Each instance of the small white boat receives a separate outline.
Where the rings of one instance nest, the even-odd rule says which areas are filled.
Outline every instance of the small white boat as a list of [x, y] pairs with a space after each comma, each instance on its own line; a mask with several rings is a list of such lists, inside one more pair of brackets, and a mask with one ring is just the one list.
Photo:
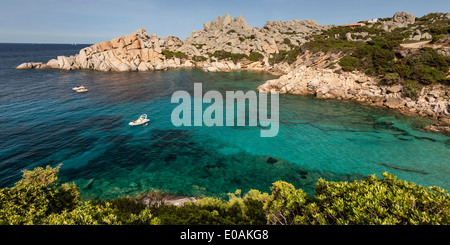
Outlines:
[[77, 93], [82, 93], [87, 92], [89, 91], [85, 88], [80, 89], [76, 90]]
[[76, 91], [82, 89], [87, 89], [82, 85], [72, 88], [75, 92]]
[[147, 115], [146, 114], [142, 114], [144, 115], [141, 115], [139, 119], [135, 121], [134, 119], [133, 121], [128, 124], [131, 126], [136, 126], [144, 124], [149, 122], [151, 120], [147, 119]]

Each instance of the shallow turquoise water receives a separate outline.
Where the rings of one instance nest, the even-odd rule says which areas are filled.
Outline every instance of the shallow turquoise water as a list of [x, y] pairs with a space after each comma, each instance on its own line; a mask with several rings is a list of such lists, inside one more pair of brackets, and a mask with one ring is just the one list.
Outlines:
[[[260, 72], [206, 73], [196, 70], [114, 73], [92, 71], [14, 70], [19, 60], [5, 47], [0, 70], [1, 84], [5, 89], [0, 92], [0, 187], [11, 186], [20, 178], [20, 170], [39, 166], [63, 164], [60, 175], [63, 181], [72, 181], [79, 185], [85, 198], [112, 198], [152, 190], [163, 190], [177, 195], [226, 197], [226, 193], [241, 189], [246, 192], [251, 188], [269, 192], [271, 184], [278, 180], [288, 181], [312, 194], [318, 178], [350, 181], [371, 174], [381, 175], [386, 170], [405, 180], [428, 186], [436, 185], [450, 190], [450, 137], [418, 130], [420, 126], [427, 124], [426, 120], [403, 116], [389, 110], [373, 108], [346, 101], [322, 100], [306, 96], [280, 95], [280, 131], [276, 138], [260, 138], [261, 127], [173, 127], [169, 117], [176, 104], [169, 103], [172, 93], [179, 90], [192, 92], [194, 83], [203, 82], [203, 91], [216, 90], [224, 95], [227, 90], [250, 91], [274, 76]], [[130, 127], [127, 123], [144, 113], [148, 114], [152, 122], [146, 127]], [[70, 88], [82, 83], [90, 89], [88, 93], [76, 94]], [[48, 61], [49, 51], [37, 50], [35, 61]], [[69, 53], [77, 50], [68, 48], [65, 52]]]

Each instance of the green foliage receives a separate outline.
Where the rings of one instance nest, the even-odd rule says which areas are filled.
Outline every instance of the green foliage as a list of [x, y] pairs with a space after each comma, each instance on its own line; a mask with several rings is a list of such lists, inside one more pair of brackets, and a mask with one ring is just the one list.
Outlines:
[[[382, 82], [387, 85], [391, 85], [403, 83], [407, 80], [414, 81], [420, 84], [425, 85], [436, 83], [444, 83], [446, 79], [446, 74], [448, 71], [450, 63], [450, 59], [439, 54], [434, 50], [430, 48], [423, 48], [414, 54], [410, 56], [394, 60], [395, 56], [394, 51], [399, 45], [398, 36], [394, 35], [389, 40], [385, 37], [379, 38], [375, 38], [356, 49], [352, 53], [347, 55], [340, 59], [339, 63], [344, 71], [352, 71], [357, 70], [362, 71], [369, 75], [374, 75], [380, 77]], [[405, 96], [412, 97], [417, 97], [416, 85], [408, 81], [408, 88]]]
[[422, 86], [417, 83], [413, 80], [405, 80], [402, 85], [403, 85], [403, 89], [402, 91], [405, 97], [416, 99], [419, 97]]
[[445, 73], [439, 70], [432, 67], [426, 66], [419, 66], [421, 67], [417, 67], [412, 71], [411, 75], [414, 80], [417, 81], [422, 84], [429, 85], [445, 79]]
[[[249, 56], [242, 54], [233, 53], [222, 50], [218, 50], [213, 53], [208, 53], [208, 56], [217, 58], [219, 60], [232, 60], [235, 64], [239, 61], [243, 59], [249, 59]], [[252, 61], [257, 60], [263, 57], [262, 54], [256, 52], [252, 52], [251, 55], [253, 54], [252, 59], [254, 60]]]
[[385, 74], [382, 80], [382, 83], [386, 85], [391, 86], [398, 83], [400, 79], [400, 75], [397, 73], [389, 73]]
[[199, 62], [205, 61], [208, 59], [206, 57], [202, 56], [194, 56], [193, 59], [194, 61]]
[[218, 59], [218, 60], [222, 60], [227, 59], [231, 57], [231, 52], [229, 52], [222, 50], [218, 50], [213, 53], [209, 53], [207, 54], [211, 57], [214, 57]]
[[336, 38], [328, 37], [321, 35], [317, 36], [314, 36], [316, 37], [312, 40], [306, 43], [302, 46], [304, 49], [309, 50], [313, 52], [319, 52], [317, 51], [326, 52], [330, 51], [335, 52], [350, 52], [356, 49], [360, 44], [360, 42], [355, 42], [349, 41], [344, 38]]
[[431, 13], [419, 18], [417, 18], [416, 21], [415, 25], [420, 27], [422, 28], [421, 32], [428, 32], [434, 36], [443, 34], [444, 35], [450, 34], [450, 19], [449, 19], [445, 17], [446, 13]]
[[259, 61], [263, 60], [264, 56], [261, 53], [254, 51], [253, 52], [252, 51], [248, 57], [249, 60], [252, 61]]
[[[135, 209], [131, 209], [130, 200], [126, 199], [118, 199], [111, 202], [86, 202], [82, 203], [79, 194], [79, 190], [75, 184], [71, 184], [65, 183], [60, 185], [57, 175], [60, 165], [55, 168], [48, 167], [44, 169], [40, 167], [36, 168], [32, 171], [27, 170], [23, 172], [23, 177], [14, 187], [1, 189], [0, 192], [0, 224], [8, 224], [12, 225], [27, 224], [43, 225], [48, 224], [75, 224], [79, 225], [88, 224], [157, 224], [158, 220], [151, 215], [148, 209], [138, 209], [138, 205], [134, 204]], [[128, 203], [125, 210], [124, 203]]]
[[353, 71], [357, 69], [357, 67], [359, 67], [361, 63], [361, 60], [355, 57], [348, 55], [340, 59], [339, 63], [342, 68], [343, 71]]
[[227, 203], [218, 199], [207, 197], [199, 200], [195, 203], [188, 202], [181, 206], [165, 205], [153, 206], [151, 209], [151, 213], [156, 215], [161, 220], [161, 224], [180, 225], [263, 225], [267, 223], [264, 211], [263, 210], [263, 204], [259, 199], [265, 196], [257, 191], [251, 191], [242, 198], [240, 195], [240, 190], [233, 194], [229, 194], [230, 199]]
[[345, 182], [328, 182], [320, 179], [316, 187], [316, 195], [314, 201], [314, 211], [320, 213], [305, 213], [301, 220], [308, 220], [313, 224], [319, 224], [324, 222], [334, 225], [348, 224], [369, 225], [390, 225], [401, 224], [405, 225], [442, 224], [448, 224], [450, 220], [450, 199], [448, 194], [443, 190], [437, 187], [426, 188], [412, 183], [396, 179], [396, 177], [390, 174], [384, 173], [382, 180], [372, 175], [365, 179], [351, 183]]
[[[352, 28], [339, 26], [331, 28], [322, 32], [321, 34], [313, 36], [313, 39], [303, 45], [302, 48], [313, 52], [328, 52], [341, 53], [343, 57], [340, 59], [339, 63], [343, 71], [361, 71], [367, 74], [379, 77], [383, 83], [391, 85], [396, 84], [403, 84], [407, 86], [405, 97], [417, 96], [417, 89], [424, 85], [436, 83], [447, 84], [448, 80], [446, 77], [449, 67], [450, 59], [439, 54], [434, 50], [430, 48], [424, 48], [410, 56], [406, 57], [401, 56], [395, 57], [396, 50], [400, 48], [400, 44], [412, 34], [415, 30], [419, 30], [423, 33], [427, 32], [433, 35], [432, 43], [443, 38], [450, 33], [450, 20], [446, 18], [444, 13], [432, 13], [417, 19], [415, 24], [412, 24], [407, 27], [397, 28], [388, 32], [385, 31], [377, 25], [369, 25]], [[349, 32], [353, 37], [362, 32], [368, 33], [370, 38], [366, 42], [358, 41], [348, 41], [346, 36]], [[275, 62], [280, 61], [280, 57], [275, 57], [270, 61]]]
[[286, 62], [289, 64], [290, 64], [294, 63], [297, 59], [297, 57], [301, 54], [301, 50], [300, 46], [290, 45], [291, 49], [292, 50], [286, 51], [288, 50], [279, 50], [279, 53], [277, 54], [272, 54], [273, 57], [269, 59], [269, 63], [273, 64], [276, 63]]
[[174, 57], [182, 59], [188, 59], [189, 57], [188, 55], [182, 52], [175, 52], [167, 50], [163, 50], [162, 53], [167, 59], [172, 59]]
[[394, 63], [394, 52], [390, 49], [397, 44], [390, 42], [380, 38], [370, 41], [356, 49], [352, 54], [345, 56], [341, 59], [339, 63], [342, 67], [344, 71], [362, 70], [369, 74], [375, 73], [377, 75], [384, 74]]
[[288, 38], [284, 38], [283, 43], [284, 44], [291, 45], [291, 40]]
[[450, 64], [450, 58], [448, 57], [443, 56], [437, 53], [434, 49], [430, 48], [423, 48], [416, 53], [406, 58], [403, 62], [404, 63], [411, 67], [416, 67], [427, 66], [432, 67], [439, 70], [443, 72], [447, 72], [449, 68]]
[[269, 220], [271, 224], [282, 225], [290, 225], [294, 224], [296, 217], [302, 214], [302, 208], [309, 200], [307, 194], [301, 189], [297, 191], [293, 185], [282, 181], [278, 181], [273, 184], [272, 191], [272, 195], [268, 199], [268, 200], [265, 204], [264, 209], [266, 212]]
[[240, 60], [244, 59], [248, 59], [248, 56], [244, 54], [238, 54], [232, 53], [230, 54], [230, 58], [236, 65]]
[[39, 167], [33, 171], [23, 170], [23, 179], [16, 183], [15, 187], [0, 189], [0, 224], [38, 224], [42, 222], [44, 218], [53, 213], [59, 213], [67, 209], [73, 209], [80, 203], [79, 192], [78, 188], [73, 184], [64, 184], [60, 185], [57, 176], [60, 166], [59, 164], [56, 168], [49, 167], [45, 168]]
[[374, 175], [352, 182], [331, 182], [321, 179], [317, 182], [315, 197], [310, 197], [302, 189], [297, 189], [291, 184], [281, 181], [274, 182], [270, 194], [255, 190], [251, 190], [242, 196], [241, 190], [228, 194], [230, 200], [226, 201], [209, 197], [203, 198], [194, 203], [188, 202], [180, 206], [168, 205], [157, 203], [150, 207], [143, 205], [138, 198], [123, 197], [104, 201], [80, 201], [78, 188], [73, 184], [59, 184], [57, 176], [60, 166], [53, 168], [37, 168], [32, 171], [24, 171], [23, 178], [13, 187], [0, 189], [0, 224], [71, 225], [154, 225], [159, 224], [182, 225], [262, 225], [266, 224], [281, 225], [415, 225], [450, 225], [450, 197], [445, 190], [435, 187], [423, 187], [410, 182], [399, 180], [392, 174], [384, 173], [382, 180]]

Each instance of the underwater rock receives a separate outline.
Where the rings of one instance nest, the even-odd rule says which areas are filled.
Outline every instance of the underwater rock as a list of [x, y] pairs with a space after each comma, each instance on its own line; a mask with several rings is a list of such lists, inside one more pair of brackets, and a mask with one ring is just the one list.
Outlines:
[[277, 159], [270, 157], [267, 159], [267, 163], [272, 164], [276, 163], [279, 161]]
[[423, 174], [428, 174], [427, 172], [420, 170], [410, 168], [397, 165], [385, 163], [377, 163], [379, 164], [386, 167], [403, 171], [409, 172], [413, 172]]

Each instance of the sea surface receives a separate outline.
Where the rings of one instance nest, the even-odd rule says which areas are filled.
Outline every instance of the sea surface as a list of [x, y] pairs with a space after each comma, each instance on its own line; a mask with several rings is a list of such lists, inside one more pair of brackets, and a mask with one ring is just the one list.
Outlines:
[[[194, 83], [203, 83], [203, 91], [216, 90], [225, 95], [225, 91], [249, 91], [275, 76], [260, 72], [207, 73], [197, 70], [182, 70], [117, 73], [81, 70], [72, 71], [54, 70], [16, 70], [15, 67], [23, 62], [45, 62], [60, 55], [72, 56], [86, 45], [24, 44], [0, 44], [0, 188], [13, 186], [21, 177], [21, 170], [50, 165], [54, 167], [61, 163], [60, 178], [62, 182], [74, 182], [80, 187], [83, 198], [87, 199], [132, 196], [142, 192], [159, 190], [177, 195], [204, 197], [209, 196], [226, 199], [228, 193], [240, 189], [244, 192], [254, 188], [269, 193], [272, 183], [279, 180], [287, 181], [313, 195], [316, 181], [320, 178], [332, 181], [353, 181], [372, 174], [379, 176], [384, 172], [394, 173], [398, 178], [425, 186], [438, 186], [450, 191], [450, 136], [422, 131], [420, 127], [430, 123], [425, 119], [403, 116], [391, 110], [370, 107], [347, 101], [318, 99], [308, 96], [280, 95], [280, 132], [275, 138], [260, 138], [261, 127], [174, 127], [171, 122], [171, 112], [178, 104], [171, 103], [171, 96], [175, 91], [184, 90], [193, 94]], [[146, 113], [151, 121], [148, 126], [131, 127], [127, 124], [141, 115]], [[90, 91], [83, 94], [76, 94], [71, 88], [84, 84]]]

